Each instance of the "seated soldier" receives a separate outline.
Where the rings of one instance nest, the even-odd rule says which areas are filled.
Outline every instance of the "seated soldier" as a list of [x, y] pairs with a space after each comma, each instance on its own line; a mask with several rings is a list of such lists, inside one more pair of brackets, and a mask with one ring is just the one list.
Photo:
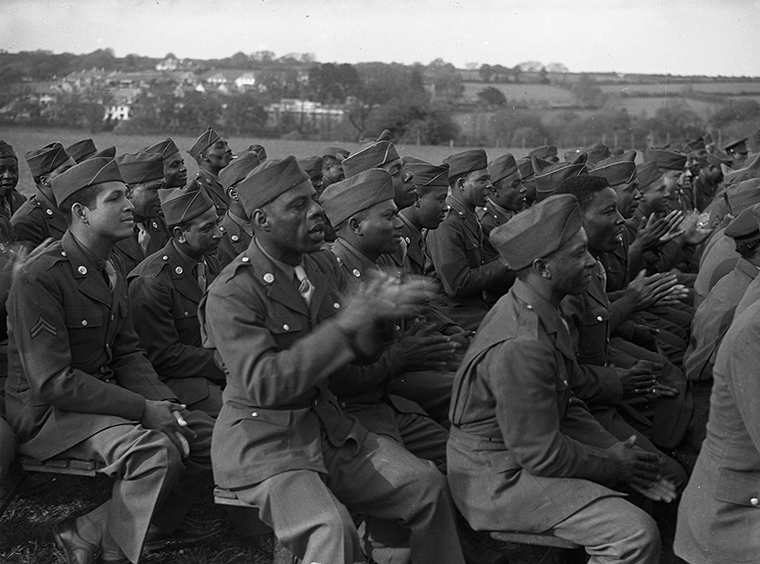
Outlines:
[[390, 278], [379, 280], [346, 302], [342, 296], [347, 287], [334, 255], [321, 249], [324, 218], [308, 176], [299, 169], [293, 156], [280, 161], [267, 160], [244, 181], [252, 187], [238, 192], [255, 229], [250, 248], [235, 259], [213, 283], [200, 308], [205, 347], [215, 349], [227, 376], [223, 407], [215, 427], [212, 445], [215, 480], [221, 487], [234, 488], [239, 499], [259, 509], [261, 520], [271, 527], [282, 544], [303, 562], [351, 563], [363, 560], [359, 540], [349, 509], [395, 522], [408, 532], [412, 558], [416, 564], [463, 561], [455, 530], [453, 510], [443, 477], [430, 462], [420, 460], [392, 440], [367, 431], [354, 417], [346, 413], [326, 386], [330, 378], [354, 371], [353, 360], [372, 360], [381, 350], [387, 323], [410, 314], [409, 303], [423, 294], [420, 284], [402, 283]]
[[13, 215], [11, 221], [18, 241], [23, 243], [30, 248], [34, 248], [49, 238], [60, 240], [67, 228], [66, 219], [56, 206], [51, 186], [52, 180], [76, 164], [72, 158], [66, 153], [60, 143], [55, 142], [36, 150], [26, 153], [25, 157], [37, 190]]
[[[558, 192], [575, 195], [580, 206], [584, 228], [587, 234], [589, 252], [597, 259], [594, 269], [594, 275], [585, 292], [569, 296], [562, 304], [562, 311], [569, 324], [579, 364], [597, 366], [606, 369], [611, 364], [621, 369], [622, 399], [621, 412], [627, 420], [660, 447], [670, 449], [678, 447], [684, 437], [694, 407], [683, 373], [661, 356], [618, 337], [610, 343], [610, 334], [622, 320], [614, 311], [618, 302], [610, 304], [605, 291], [605, 267], [597, 260], [601, 252], [614, 250], [621, 240], [623, 220], [617, 209], [617, 195], [603, 177], [585, 176], [564, 181]], [[577, 393], [581, 399], [588, 402], [589, 398]], [[679, 471], [681, 479], [686, 477]]]
[[547, 531], [583, 546], [591, 557], [590, 562], [657, 562], [660, 552], [660, 538], [654, 521], [644, 512], [623, 499], [612, 487], [629, 486], [653, 498], [672, 500], [673, 486], [660, 479], [657, 456], [637, 449], [631, 440], [621, 443], [603, 429], [570, 391], [579, 372], [567, 326], [557, 308], [566, 294], [584, 291], [592, 276], [595, 261], [586, 250], [586, 239], [576, 198], [562, 194], [545, 200], [491, 232], [494, 244], [517, 273], [518, 281], [487, 315], [457, 374], [452, 401], [452, 428], [448, 446], [448, 479], [455, 502], [475, 530], [503, 530], [539, 533]]
[[227, 145], [227, 141], [218, 135], [210, 126], [204, 133], [200, 135], [188, 152], [198, 163], [199, 171], [195, 181], [214, 203], [219, 218], [221, 218], [229, 207], [229, 199], [220, 183], [218, 175], [222, 169], [228, 165], [233, 159], [233, 154]]
[[527, 190], [522, 182], [517, 164], [513, 156], [509, 153], [490, 162], [488, 168], [492, 189], [486, 200], [486, 205], [478, 210], [478, 216], [484, 233], [487, 237], [493, 228], [506, 222], [525, 207], [525, 195]]
[[350, 151], [339, 147], [332, 146], [322, 150], [322, 169], [323, 189], [331, 184], [343, 180], [345, 176], [342, 165], [343, 160], [350, 155]]
[[89, 563], [99, 554], [99, 562], [137, 562], [143, 548], [163, 546], [210, 477], [209, 447], [213, 422], [205, 413], [187, 411], [168, 387], [161, 383], [140, 346], [133, 328], [126, 283], [112, 251], [115, 242], [131, 235], [134, 223], [125, 185], [114, 159], [92, 157], [52, 180], [52, 189], [60, 210], [68, 217], [69, 227], [62, 239], [23, 266], [8, 299], [9, 369], [6, 401], [8, 421], [17, 434], [20, 453], [41, 460], [59, 457], [101, 461], [101, 472], [115, 478], [111, 500], [79, 518], [63, 521], [54, 527], [54, 539], [69, 563]]
[[221, 409], [224, 372], [215, 364], [213, 352], [202, 348], [200, 330], [197, 315], [198, 305], [208, 286], [221, 269], [215, 255], [221, 238], [212, 201], [201, 190], [175, 189], [162, 195], [162, 207], [166, 220], [172, 231], [172, 237], [165, 246], [142, 261], [128, 276], [130, 303], [136, 329], [140, 342], [159, 377], [190, 410], [201, 411], [215, 418]]
[[187, 169], [179, 149], [171, 138], [170, 138], [141, 150], [141, 152], [148, 153], [155, 153], [161, 155], [163, 162], [163, 168], [165, 188], [180, 188], [185, 186], [187, 182]]
[[513, 276], [506, 265], [499, 260], [484, 235], [475, 213], [476, 206], [484, 206], [487, 192], [491, 188], [485, 151], [478, 149], [452, 155], [443, 162], [449, 166], [448, 181], [451, 192], [447, 200], [450, 206], [447, 216], [438, 228], [427, 233], [426, 241], [434, 269], [434, 275], [441, 283], [443, 292], [439, 298], [438, 308], [465, 329], [475, 331], [490, 307], [484, 294], [498, 296], [507, 291], [513, 280]]
[[246, 250], [252, 238], [252, 226], [238, 195], [236, 187], [244, 180], [246, 176], [262, 162], [255, 152], [246, 151], [235, 159], [220, 172], [219, 179], [229, 199], [229, 208], [221, 220], [219, 227], [222, 234], [222, 238], [216, 255], [221, 264], [222, 268], [231, 262], [237, 255]]
[[26, 198], [15, 189], [19, 179], [18, 159], [11, 145], [0, 140], [0, 213], [10, 220], [11, 216], [25, 203]]
[[321, 195], [323, 188], [323, 176], [322, 171], [323, 159], [319, 156], [312, 156], [297, 160], [299, 166], [310, 178], [310, 180], [318, 195]]
[[[416, 379], [415, 371], [432, 370], [431, 378], [421, 375], [427, 385], [420, 392], [420, 400], [434, 396], [441, 399], [434, 405], [436, 421], [447, 420], [453, 372], [444, 372], [460, 359], [464, 348], [464, 344], [438, 334], [428, 335], [420, 326], [425, 320], [415, 319], [408, 322], [413, 328], [404, 327], [399, 342], [388, 348], [376, 363], [364, 368], [361, 380], [351, 373], [348, 380], [337, 375], [330, 380], [329, 387], [349, 413], [354, 414], [366, 428], [378, 434], [391, 436], [417, 456], [442, 463], [445, 459], [446, 430], [431, 420], [418, 404], [401, 397], [389, 395], [388, 389], [392, 380], [405, 375], [407, 379]], [[327, 187], [320, 200], [326, 215], [337, 228], [337, 238], [332, 248], [348, 282], [349, 292], [355, 293], [370, 281], [375, 273], [384, 269], [377, 261], [382, 254], [391, 254], [397, 250], [401, 236], [401, 223], [393, 198], [392, 180], [388, 173], [380, 169], [370, 169]]]
[[127, 275], [148, 256], [161, 249], [171, 237], [161, 213], [159, 190], [165, 188], [163, 160], [160, 155], [152, 153], [121, 154], [116, 160], [122, 177], [128, 188], [128, 196], [133, 206], [132, 213], [134, 220], [134, 228], [131, 236], [117, 242], [113, 251], [122, 258], [125, 276]]

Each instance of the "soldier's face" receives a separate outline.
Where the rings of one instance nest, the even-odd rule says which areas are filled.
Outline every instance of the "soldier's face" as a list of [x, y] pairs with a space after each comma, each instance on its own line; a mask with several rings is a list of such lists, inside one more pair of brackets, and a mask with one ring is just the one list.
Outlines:
[[546, 265], [555, 289], [566, 295], [579, 295], [584, 293], [588, 288], [596, 261], [587, 250], [587, 237], [584, 229], [580, 229], [577, 233], [558, 250], [546, 259]]
[[159, 189], [164, 188], [164, 181], [160, 180], [133, 186], [128, 194], [131, 201], [134, 207], [133, 211], [133, 215], [139, 220], [158, 217], [161, 208], [158, 193]]
[[642, 193], [642, 200], [646, 201], [653, 211], [658, 212], [664, 212], [668, 210], [668, 206], [672, 199], [672, 196], [665, 184], [661, 179], [656, 185], [648, 188], [645, 193]]
[[362, 248], [380, 254], [390, 254], [397, 251], [401, 242], [401, 229], [403, 224], [398, 215], [398, 209], [393, 200], [387, 200], [378, 203], [371, 207], [367, 212], [366, 218], [360, 222]]
[[599, 251], [614, 251], [621, 241], [624, 221], [617, 208], [617, 195], [613, 188], [608, 187], [596, 193], [590, 202], [586, 205], [583, 215], [583, 224], [587, 235], [589, 247]]
[[318, 196], [310, 181], [304, 181], [299, 185], [289, 190], [265, 206], [266, 224], [261, 226], [261, 232], [256, 235], [266, 238], [270, 248], [275, 247], [281, 257], [296, 257], [306, 253], [311, 253], [319, 250], [324, 240], [325, 218], [324, 213], [317, 200]]
[[641, 195], [638, 189], [639, 182], [636, 178], [633, 181], [625, 184], [619, 185], [614, 188], [617, 194], [618, 200], [618, 210], [625, 219], [631, 218], [638, 206]]
[[487, 169], [474, 171], [466, 175], [462, 183], [462, 192], [465, 200], [470, 204], [476, 207], [484, 206], [486, 202], [486, 198], [492, 187]]
[[230, 150], [225, 139], [218, 139], [211, 147], [207, 148], [204, 152], [207, 160], [212, 166], [220, 169], [226, 167], [232, 159], [234, 153]]
[[331, 183], [335, 183], [344, 179], [345, 177], [342, 165], [337, 159], [330, 157], [325, 157], [323, 161], [323, 177], [327, 179]]
[[185, 244], [197, 255], [211, 255], [215, 253], [221, 241], [222, 235], [217, 224], [217, 216], [216, 209], [213, 207], [190, 221], [187, 225], [182, 235]]
[[394, 201], [399, 209], [403, 209], [414, 204], [416, 200], [416, 192], [412, 181], [414, 175], [405, 168], [401, 159], [397, 159], [394, 161], [388, 162], [381, 167], [389, 172], [392, 178], [394, 191]]
[[498, 205], [510, 211], [518, 211], [522, 210], [525, 204], [525, 196], [527, 189], [523, 184], [521, 180], [512, 180], [505, 178], [496, 183], [490, 195], [491, 200]]
[[436, 229], [444, 219], [449, 206], [446, 201], [448, 189], [444, 187], [428, 189], [419, 200], [417, 204], [419, 210], [417, 215], [419, 222], [423, 228], [432, 229]]
[[131, 236], [134, 228], [133, 205], [127, 197], [127, 186], [120, 182], [109, 182], [101, 184], [101, 188], [96, 198], [93, 208], [82, 206], [82, 213], [89, 230], [100, 237], [114, 241], [124, 239]]
[[164, 178], [167, 188], [182, 187], [187, 183], [187, 170], [185, 166], [184, 161], [180, 154], [177, 153], [164, 162]]
[[6, 157], [4, 158], [0, 158], [0, 196], [5, 196], [16, 187], [19, 179], [18, 161], [10, 157]]

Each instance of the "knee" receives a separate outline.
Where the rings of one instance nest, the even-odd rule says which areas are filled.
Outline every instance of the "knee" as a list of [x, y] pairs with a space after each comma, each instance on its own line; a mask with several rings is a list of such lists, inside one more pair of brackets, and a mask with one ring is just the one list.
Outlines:
[[639, 559], [641, 561], [657, 561], [649, 558], [655, 555], [659, 556], [661, 548], [661, 540], [658, 528], [654, 520], [645, 512], [637, 508], [630, 517], [629, 535], [625, 542], [628, 546], [624, 550], [625, 553], [634, 554], [647, 557]]

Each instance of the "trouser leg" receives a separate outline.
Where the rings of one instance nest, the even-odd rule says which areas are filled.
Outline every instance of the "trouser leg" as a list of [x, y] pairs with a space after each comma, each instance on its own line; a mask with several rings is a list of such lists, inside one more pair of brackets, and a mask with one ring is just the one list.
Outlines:
[[325, 460], [328, 470], [327, 484], [337, 497], [352, 509], [360, 511], [370, 516], [395, 522], [409, 531], [409, 544], [414, 564], [464, 563], [455, 523], [454, 511], [445, 477], [430, 462], [419, 459], [393, 440], [370, 433], [356, 455], [352, 445], [326, 449]]
[[619, 497], [607, 497], [596, 500], [553, 527], [555, 535], [583, 546], [590, 557], [589, 564], [608, 564], [612, 563], [629, 564], [657, 564], [660, 558], [661, 544], [659, 533], [654, 520], [642, 510]]
[[278, 540], [304, 563], [339, 564], [349, 564], [363, 561], [358, 535], [347, 509], [326, 486], [320, 473], [307, 470], [296, 470], [278, 474], [252, 487], [236, 492], [238, 499], [258, 508], [261, 520], [273, 529]]
[[83, 459], [101, 459], [105, 464], [101, 472], [115, 479], [111, 500], [108, 506], [106, 526], [108, 533], [129, 560], [134, 563], [138, 561], [147, 530], [156, 507], [160, 506], [183, 470], [180, 453], [164, 433], [145, 429], [139, 425], [118, 425], [101, 431], [63, 453], [64, 456]]
[[190, 454], [187, 459], [183, 460], [184, 469], [178, 479], [176, 484], [168, 494], [164, 502], [159, 505], [152, 519], [152, 523], [167, 534], [171, 534], [204, 490], [211, 492], [212, 486], [212, 474], [210, 458], [211, 438], [213, 430], [214, 422], [209, 416], [201, 411], [183, 411], [183, 417], [188, 422], [188, 427], [196, 433], [196, 437], [188, 440], [190, 444]]

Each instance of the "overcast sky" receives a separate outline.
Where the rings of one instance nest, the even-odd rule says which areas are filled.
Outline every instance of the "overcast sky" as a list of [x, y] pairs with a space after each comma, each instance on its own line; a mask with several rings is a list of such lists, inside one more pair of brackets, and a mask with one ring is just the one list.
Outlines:
[[439, 57], [460, 67], [468, 63], [514, 65], [526, 61], [561, 62], [574, 72], [591, 71], [760, 76], [760, 0], [482, 0], [0, 0], [0, 49], [12, 51], [43, 49], [58, 52], [84, 53], [111, 46], [120, 57], [131, 53], [159, 57], [171, 52], [182, 58], [222, 58], [238, 52], [274, 51], [278, 57], [287, 53], [314, 53], [320, 62], [428, 62]]

